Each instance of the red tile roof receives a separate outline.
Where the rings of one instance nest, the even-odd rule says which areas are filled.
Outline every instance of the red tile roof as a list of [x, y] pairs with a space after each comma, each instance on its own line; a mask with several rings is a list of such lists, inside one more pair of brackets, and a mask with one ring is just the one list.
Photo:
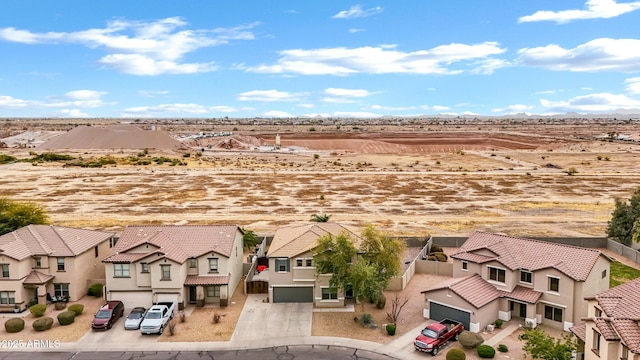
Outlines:
[[586, 323], [583, 322], [579, 324], [571, 327], [570, 326], [570, 331], [575, 334], [577, 338], [584, 342], [586, 341]]
[[640, 325], [637, 320], [625, 319], [613, 319], [612, 321], [613, 325], [620, 337], [622, 341], [632, 353], [640, 354]]
[[477, 274], [467, 276], [458, 278], [453, 278], [432, 287], [422, 292], [422, 293], [426, 293], [442, 289], [447, 288], [478, 309], [484, 306], [492, 301], [501, 297], [501, 293], [495, 286], [490, 284]]
[[540, 292], [524, 287], [518, 285], [514, 288], [512, 292], [501, 291], [501, 296], [504, 297], [532, 304], [538, 303], [537, 302], [542, 295], [542, 292]]
[[336, 223], [328, 222], [324, 223], [321, 222], [308, 224], [279, 227], [276, 232], [268, 250], [269, 257], [292, 257], [313, 250], [317, 245], [317, 241], [319, 238], [327, 235], [338, 236], [345, 232], [355, 243], [357, 248], [362, 240], [360, 236], [350, 229], [343, 225]]
[[21, 260], [33, 256], [53, 256], [66, 257], [78, 255], [98, 245], [112, 237], [115, 233], [48, 225], [29, 225], [0, 236], [0, 251], [4, 255], [8, 256], [17, 260]]
[[34, 270], [33, 270], [24, 278], [23, 283], [25, 285], [40, 285], [45, 284], [49, 281], [56, 277], [53, 275], [45, 274], [41, 272]]
[[594, 318], [593, 320], [598, 330], [605, 340], [610, 341], [616, 341], [620, 339], [614, 329], [612, 324], [609, 319], [601, 318]]
[[109, 263], [132, 263], [140, 260], [146, 257], [157, 254], [164, 256], [163, 252], [157, 251], [146, 252], [142, 253], [115, 253], [108, 256], [102, 262]]
[[201, 285], [205, 286], [208, 285], [228, 285], [230, 279], [229, 275], [205, 276], [188, 275], [185, 280], [184, 285], [188, 286]]
[[554, 268], [562, 272], [576, 281], [585, 281], [599, 257], [603, 256], [600, 251], [596, 250], [530, 239], [487, 233], [478, 231], [473, 233], [465, 242], [458, 253], [450, 256], [455, 259], [474, 261], [474, 255], [482, 262], [486, 262], [487, 255], [476, 253], [482, 250], [489, 250], [496, 255], [490, 260], [495, 260], [511, 270], [524, 269], [530, 271], [534, 271], [546, 268]]
[[129, 226], [124, 229], [111, 255], [104, 262], [115, 262], [114, 259], [123, 259], [123, 262], [131, 261], [132, 257], [123, 256], [121, 255], [141, 245], [150, 244], [157, 248], [157, 251], [167, 258], [181, 264], [185, 262], [188, 258], [197, 257], [210, 252], [214, 252], [227, 257], [231, 256], [236, 235], [240, 229], [237, 225], [197, 225], [169, 226]]

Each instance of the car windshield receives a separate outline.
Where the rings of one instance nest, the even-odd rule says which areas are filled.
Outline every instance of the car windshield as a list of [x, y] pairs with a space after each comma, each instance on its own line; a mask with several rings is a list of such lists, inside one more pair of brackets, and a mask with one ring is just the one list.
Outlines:
[[437, 338], [437, 333], [433, 330], [426, 328], [422, 330], [422, 335], [423, 335], [430, 338]]
[[99, 310], [95, 317], [96, 318], [110, 318], [111, 316], [111, 310]]
[[158, 312], [150, 312], [152, 313], [148, 313], [145, 318], [148, 319], [159, 319], [161, 318], [161, 314]]
[[138, 319], [142, 318], [143, 314], [140, 312], [133, 312], [129, 314], [128, 319]]

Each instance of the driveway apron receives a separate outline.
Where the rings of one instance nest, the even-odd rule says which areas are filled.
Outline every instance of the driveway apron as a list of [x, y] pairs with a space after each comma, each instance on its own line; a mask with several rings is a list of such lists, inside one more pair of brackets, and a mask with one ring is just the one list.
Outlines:
[[243, 343], [282, 338], [297, 338], [311, 335], [311, 328], [313, 309], [313, 304], [309, 303], [277, 303], [275, 304], [263, 302], [267, 295], [251, 294], [248, 296], [237, 324], [231, 339], [231, 343]]

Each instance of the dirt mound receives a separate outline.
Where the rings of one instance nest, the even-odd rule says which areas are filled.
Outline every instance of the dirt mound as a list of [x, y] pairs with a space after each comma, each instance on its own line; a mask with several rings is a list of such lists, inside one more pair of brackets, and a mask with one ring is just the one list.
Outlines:
[[124, 125], [119, 125], [115, 126], [102, 127], [94, 126], [79, 126], [61, 135], [47, 141], [37, 148], [46, 150], [61, 149], [147, 149], [170, 150], [176, 150], [184, 146], [180, 142], [174, 139], [168, 134], [162, 131], [156, 130], [144, 130], [136, 126]]

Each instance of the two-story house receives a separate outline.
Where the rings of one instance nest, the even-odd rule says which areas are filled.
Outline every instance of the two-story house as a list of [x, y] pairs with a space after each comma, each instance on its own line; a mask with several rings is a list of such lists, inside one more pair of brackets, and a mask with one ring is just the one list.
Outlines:
[[325, 222], [279, 227], [276, 232], [268, 250], [269, 266], [269, 300], [274, 303], [287, 302], [312, 302], [318, 307], [344, 307], [345, 297], [352, 295], [349, 291], [345, 291], [333, 288], [328, 285], [332, 274], [324, 274], [316, 275], [315, 263], [313, 258], [318, 239], [325, 236], [331, 236], [336, 237], [344, 233], [358, 247], [362, 240], [360, 236], [345, 226], [337, 223]]
[[640, 360], [640, 278], [599, 293], [594, 296], [586, 298], [588, 306], [588, 312], [584, 322], [571, 328], [571, 330], [579, 340], [579, 352], [584, 354], [582, 358], [586, 360], [607, 359]]
[[477, 332], [498, 319], [507, 321], [514, 317], [522, 318], [526, 326], [534, 327], [541, 323], [566, 331], [587, 314], [587, 305], [584, 299], [608, 288], [610, 259], [597, 250], [542, 241], [480, 232], [475, 232], [465, 242], [458, 252], [452, 255], [453, 265], [453, 278], [423, 291], [426, 300], [424, 316], [431, 319], [453, 318], [462, 322], [468, 330]]
[[110, 248], [114, 243], [114, 233], [48, 225], [29, 225], [0, 236], [0, 312], [14, 311], [15, 305], [23, 311], [29, 303], [46, 303], [46, 294], [68, 297], [72, 302], [77, 300], [86, 294], [90, 281], [104, 281], [105, 273], [101, 260], [110, 253]]
[[111, 255], [104, 259], [106, 275], [107, 300], [122, 300], [127, 308], [138, 306], [148, 307], [154, 302], [175, 302], [180, 310], [188, 303], [203, 306], [206, 302], [226, 306], [243, 275], [243, 232], [238, 226], [232, 225], [186, 225], [184, 226], [129, 226], [124, 229]]

